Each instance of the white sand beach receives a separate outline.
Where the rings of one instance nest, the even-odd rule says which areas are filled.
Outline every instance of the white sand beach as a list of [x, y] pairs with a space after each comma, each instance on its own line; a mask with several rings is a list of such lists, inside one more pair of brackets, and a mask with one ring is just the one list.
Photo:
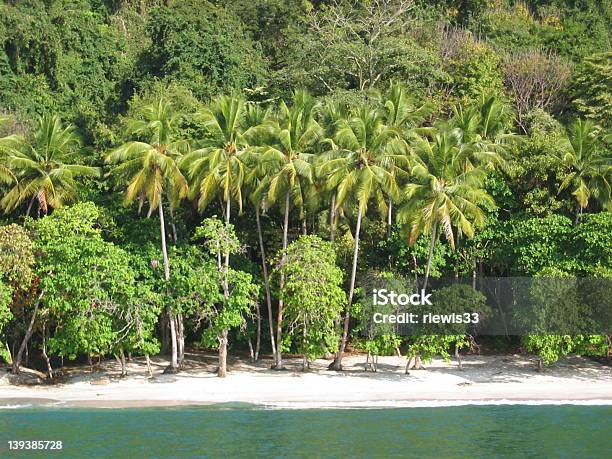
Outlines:
[[129, 376], [121, 378], [118, 365], [112, 361], [106, 361], [92, 373], [87, 366], [69, 369], [60, 383], [49, 385], [10, 385], [7, 370], [0, 372], [0, 406], [21, 406], [29, 404], [56, 404], [72, 406], [120, 407], [165, 406], [240, 402], [287, 408], [424, 406], [474, 404], [541, 403], [612, 404], [612, 367], [579, 357], [567, 357], [543, 372], [536, 372], [533, 358], [521, 355], [487, 356], [465, 356], [461, 371], [455, 361], [434, 360], [423, 369], [404, 374], [406, 359], [399, 357], [380, 357], [378, 372], [364, 371], [365, 355], [350, 355], [345, 358], [345, 372], [326, 371], [328, 360], [316, 360], [308, 372], [301, 372], [300, 358], [287, 359], [285, 371], [269, 370], [270, 360], [265, 359], [255, 363], [239, 359], [230, 359], [229, 373], [226, 379], [217, 378], [214, 372], [215, 354], [191, 353], [187, 355], [184, 371], [176, 375], [161, 374], [168, 362], [158, 357], [154, 361], [154, 378], [148, 378], [145, 363], [139, 359], [129, 362]]

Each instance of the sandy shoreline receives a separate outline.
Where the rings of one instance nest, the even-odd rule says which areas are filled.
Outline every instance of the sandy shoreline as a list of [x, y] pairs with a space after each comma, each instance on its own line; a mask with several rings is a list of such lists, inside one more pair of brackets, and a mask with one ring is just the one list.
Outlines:
[[0, 407], [18, 407], [31, 405], [118, 408], [241, 403], [284, 408], [441, 406], [471, 404], [612, 404], [612, 368], [586, 359], [575, 357], [564, 359], [542, 374], [535, 371], [532, 359], [524, 356], [467, 356], [464, 360], [464, 369], [460, 370], [455, 362], [434, 361], [424, 369], [404, 374], [405, 359], [398, 357], [380, 357], [378, 373], [364, 372], [365, 356], [357, 355], [346, 357], [346, 371], [340, 373], [327, 371], [327, 360], [315, 361], [310, 372], [302, 373], [297, 359], [288, 361], [286, 372], [269, 370], [269, 361], [254, 363], [238, 360], [233, 361], [227, 379], [217, 378], [213, 372], [214, 355], [194, 355], [186, 363], [186, 370], [176, 375], [162, 375], [161, 371], [167, 363], [161, 359], [155, 359], [155, 378], [147, 379], [145, 366], [139, 361], [129, 364], [130, 377], [117, 378], [118, 369], [112, 361], [105, 362], [100, 372], [90, 373], [82, 368], [72, 370], [63, 384], [31, 386], [16, 386], [8, 384], [6, 373], [0, 374]]

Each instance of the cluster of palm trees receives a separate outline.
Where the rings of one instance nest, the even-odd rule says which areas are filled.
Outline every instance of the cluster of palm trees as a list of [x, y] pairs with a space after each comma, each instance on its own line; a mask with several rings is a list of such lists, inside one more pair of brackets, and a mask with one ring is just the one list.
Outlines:
[[[344, 313], [343, 332], [332, 368], [340, 369], [347, 340], [355, 286], [362, 219], [373, 204], [389, 226], [395, 221], [405, 226], [410, 244], [424, 233], [429, 235], [429, 256], [422, 288], [427, 287], [434, 247], [442, 233], [453, 248], [458, 236], [472, 237], [475, 228], [484, 223], [486, 210], [495, 204], [483, 187], [488, 171], [502, 167], [509, 147], [519, 139], [509, 131], [511, 117], [506, 106], [493, 97], [485, 97], [472, 107], [457, 107], [449, 119], [423, 128], [429, 114], [426, 106], [416, 107], [400, 84], [392, 84], [387, 92], [371, 96], [362, 106], [350, 109], [338, 103], [322, 103], [303, 90], [295, 91], [290, 102], [268, 109], [238, 97], [221, 96], [190, 118], [206, 133], [194, 141], [183, 137], [181, 127], [184, 115], [174, 111], [171, 103], [162, 98], [143, 106], [127, 122], [127, 133], [132, 139], [105, 156], [116, 184], [125, 188], [125, 204], [148, 205], [148, 215], [158, 210], [165, 279], [170, 279], [171, 272], [167, 253], [164, 205], [171, 212], [186, 198], [196, 203], [200, 211], [219, 202], [226, 224], [247, 205], [255, 212], [261, 254], [271, 341], [277, 369], [282, 367], [283, 302], [277, 301], [275, 325], [260, 215], [276, 206], [282, 218], [282, 253], [287, 249], [291, 216], [306, 228], [307, 220], [329, 209], [329, 238], [333, 241], [339, 217], [354, 223], [351, 229], [354, 245], [347, 306]], [[0, 139], [0, 180], [8, 190], [0, 204], [8, 212], [26, 204], [28, 215], [36, 202], [39, 215], [75, 197], [75, 177], [100, 175], [100, 169], [71, 163], [70, 159], [79, 148], [78, 139], [72, 127], [63, 127], [57, 116], [44, 116], [32, 137], [11, 135]], [[573, 172], [561, 186], [575, 185], [574, 195], [581, 210], [592, 196], [610, 205], [609, 166], [603, 171], [602, 161], [592, 141], [594, 126], [580, 122], [571, 128], [564, 158]], [[182, 359], [182, 317], [168, 308], [173, 350], [171, 368], [177, 369]], [[227, 332], [219, 337], [220, 346], [227, 346]], [[229, 254], [224, 261], [224, 269], [229, 269]]]
[[[347, 306], [345, 310], [342, 337], [333, 367], [340, 370], [348, 335], [358, 259], [361, 224], [370, 204], [374, 203], [390, 225], [393, 221], [393, 208], [397, 207], [397, 220], [407, 226], [412, 242], [423, 232], [431, 233], [431, 252], [441, 229], [452, 245], [456, 233], [472, 236], [475, 226], [484, 223], [484, 207], [495, 205], [483, 188], [486, 170], [502, 165], [505, 147], [512, 140], [503, 127], [504, 107], [493, 98], [486, 99], [478, 108], [459, 110], [449, 122], [428, 128], [418, 128], [427, 115], [426, 107], [415, 107], [401, 86], [393, 84], [387, 93], [372, 98], [371, 102], [351, 111], [337, 103], [321, 104], [305, 91], [296, 91], [290, 103], [281, 102], [275, 110], [248, 103], [239, 97], [221, 96], [194, 117], [207, 134], [196, 143], [180, 139], [179, 118], [171, 109], [171, 105], [162, 99], [144, 107], [128, 124], [129, 132], [138, 139], [122, 145], [107, 156], [106, 161], [114, 165], [110, 172], [125, 189], [126, 203], [149, 204], [149, 215], [158, 208], [166, 279], [171, 275], [166, 249], [163, 201], [171, 211], [185, 197], [195, 201], [201, 211], [214, 202], [221, 202], [225, 221], [230, 224], [233, 209], [240, 213], [245, 205], [252, 206], [256, 217], [262, 261], [271, 341], [277, 369], [282, 367], [283, 302], [277, 301], [275, 326], [264, 243], [261, 232], [260, 214], [276, 205], [282, 217], [282, 255], [287, 247], [291, 213], [306, 227], [307, 218], [329, 208], [331, 240], [339, 216], [354, 217], [354, 248]], [[173, 353], [172, 366], [182, 359]], [[284, 280], [280, 277], [278, 286], [282, 289]], [[429, 259], [426, 278], [432, 265]], [[225, 269], [230, 264], [226, 256]]]

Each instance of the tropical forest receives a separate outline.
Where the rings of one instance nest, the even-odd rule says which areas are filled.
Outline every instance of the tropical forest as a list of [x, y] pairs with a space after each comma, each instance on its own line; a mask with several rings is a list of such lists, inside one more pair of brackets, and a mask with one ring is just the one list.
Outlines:
[[[447, 359], [478, 350], [535, 354], [542, 370], [569, 353], [603, 359], [612, 353], [612, 291], [604, 281], [612, 277], [612, 3], [599, 0], [6, 0], [0, 3], [0, 359], [16, 377], [30, 366], [51, 381], [60, 378], [64, 367], [114, 360], [125, 375], [130, 359], [150, 360], [162, 355], [167, 361], [166, 373], [182, 372], [186, 353], [199, 350], [213, 354], [218, 377], [232, 373], [231, 356], [239, 355], [281, 371], [291, 355], [306, 369], [314, 359], [327, 358], [330, 370], [341, 371], [345, 355], [361, 353], [371, 362], [379, 355], [405, 355], [411, 370], [437, 355]], [[405, 333], [390, 324], [372, 330], [372, 288], [382, 284], [399, 292], [437, 292], [438, 305], [449, 311], [480, 311], [493, 318], [502, 313], [530, 325], [529, 333], [490, 334], [461, 324], [444, 333]], [[504, 278], [528, 278], [538, 298], [549, 298], [539, 311], [529, 313], [497, 307], [485, 287]], [[552, 327], [589, 307], [607, 327]], [[562, 318], [545, 313], [552, 302], [562, 310]]]

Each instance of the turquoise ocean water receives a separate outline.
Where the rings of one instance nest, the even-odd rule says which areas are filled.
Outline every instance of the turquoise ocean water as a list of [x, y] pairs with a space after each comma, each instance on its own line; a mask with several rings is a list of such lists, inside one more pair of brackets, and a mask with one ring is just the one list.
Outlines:
[[[0, 409], [0, 457], [149, 458], [182, 457], [301, 457], [306, 458], [329, 457], [352, 457], [482, 458], [501, 457], [524, 458], [612, 458], [612, 406], [535, 406], [519, 405], [422, 408], [297, 410], [266, 409], [248, 406], [228, 406], [128, 409], [38, 408]], [[7, 440], [62, 440], [63, 450], [56, 452], [9, 451]]]

